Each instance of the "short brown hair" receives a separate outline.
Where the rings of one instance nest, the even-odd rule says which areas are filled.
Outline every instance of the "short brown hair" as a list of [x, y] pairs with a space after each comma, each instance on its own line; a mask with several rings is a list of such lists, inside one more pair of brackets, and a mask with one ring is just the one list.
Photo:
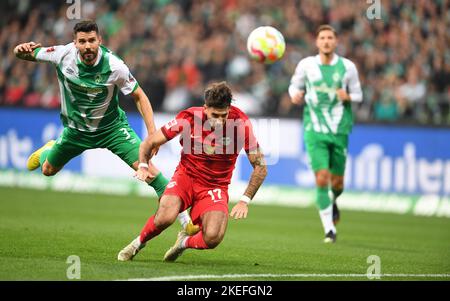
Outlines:
[[75, 24], [73, 31], [75, 36], [78, 32], [83, 32], [87, 33], [88, 32], [94, 31], [98, 34], [97, 35], [99, 34], [99, 30], [97, 25], [96, 22], [95, 22], [91, 20], [85, 20]]
[[229, 107], [231, 105], [232, 97], [232, 93], [230, 88], [225, 81], [220, 82], [211, 84], [206, 88], [204, 96], [205, 96], [205, 102], [206, 106], [220, 109]]
[[333, 32], [335, 36], [336, 37], [337, 37], [337, 33], [336, 31], [331, 25], [327, 24], [322, 24], [324, 25], [320, 25], [316, 31], [316, 37], [318, 36], [321, 31], [323, 31], [328, 30]]

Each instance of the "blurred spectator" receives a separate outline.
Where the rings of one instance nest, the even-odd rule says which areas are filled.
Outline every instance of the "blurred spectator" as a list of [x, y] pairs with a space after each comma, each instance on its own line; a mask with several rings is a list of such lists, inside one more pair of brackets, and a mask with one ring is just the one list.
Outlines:
[[394, 95], [394, 90], [389, 79], [386, 82], [386, 86], [382, 89], [378, 100], [375, 101], [374, 106], [374, 119], [377, 121], [397, 121], [400, 116], [399, 112], [398, 103]]
[[424, 98], [426, 93], [426, 89], [425, 84], [421, 81], [419, 81], [419, 76], [418, 71], [415, 67], [408, 69], [407, 75], [407, 79], [398, 89], [397, 94], [397, 98], [400, 114], [408, 117], [413, 116], [417, 116], [418, 112], [423, 107]]
[[[366, 17], [367, 1], [342, 0], [265, 0], [255, 1], [233, 0], [107, 0], [82, 1], [81, 18], [96, 18], [106, 46], [123, 58], [151, 100], [155, 110], [177, 111], [188, 106], [201, 104], [203, 87], [210, 81], [228, 80], [235, 91], [236, 104], [242, 105], [248, 114], [298, 117], [302, 109], [290, 104], [287, 93], [290, 77], [300, 59], [316, 53], [314, 31], [320, 24], [329, 23], [337, 29], [339, 41], [338, 54], [348, 57], [357, 65], [364, 93], [363, 103], [354, 106], [357, 120], [366, 122], [383, 120], [450, 125], [449, 101], [450, 55], [448, 32], [449, 1], [407, 0], [382, 1], [381, 19], [370, 20]], [[53, 108], [58, 106], [59, 97], [57, 80], [52, 67], [18, 61], [11, 53], [17, 43], [34, 40], [45, 45], [66, 44], [72, 40], [72, 27], [79, 20], [68, 20], [66, 13], [69, 6], [65, 1], [1, 1], [0, 64], [0, 104], [7, 105]], [[284, 59], [271, 66], [264, 66], [250, 61], [246, 52], [246, 39], [251, 30], [262, 25], [270, 25], [280, 29], [287, 43]], [[120, 95], [122, 107], [127, 110], [136, 110], [129, 98]]]

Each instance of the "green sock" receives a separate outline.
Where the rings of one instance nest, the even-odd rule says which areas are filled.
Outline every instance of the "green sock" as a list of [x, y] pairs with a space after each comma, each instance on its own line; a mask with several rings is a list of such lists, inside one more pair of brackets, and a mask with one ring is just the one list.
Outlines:
[[147, 184], [154, 188], [155, 192], [156, 192], [158, 197], [162, 197], [161, 196], [164, 192], [166, 187], [169, 182], [169, 180], [163, 176], [161, 172], [160, 172], [151, 183]]
[[50, 149], [45, 150], [41, 153], [39, 158], [40, 166], [42, 167], [48, 156], [50, 151], [51, 151], [51, 147]]
[[331, 202], [330, 197], [329, 199], [328, 191], [329, 191], [328, 187], [317, 187], [316, 190], [316, 203], [320, 211], [330, 206]]
[[332, 191], [334, 199], [335, 200], [342, 194], [343, 190], [344, 189], [338, 189], [332, 188]]

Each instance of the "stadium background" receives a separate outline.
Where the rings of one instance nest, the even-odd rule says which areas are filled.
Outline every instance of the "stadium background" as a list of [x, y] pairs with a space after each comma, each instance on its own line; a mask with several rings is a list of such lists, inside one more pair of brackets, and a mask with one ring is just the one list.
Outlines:
[[[260, 143], [267, 154], [270, 165], [268, 177], [253, 204], [283, 205], [314, 208], [313, 176], [309, 168], [302, 140], [301, 109], [291, 105], [287, 92], [290, 78], [298, 61], [306, 56], [315, 54], [314, 29], [322, 23], [331, 23], [339, 33], [338, 53], [354, 61], [358, 69], [364, 95], [362, 103], [354, 106], [356, 125], [350, 139], [345, 192], [339, 201], [343, 210], [384, 212], [450, 218], [450, 105], [449, 5], [448, 1], [382, 1], [380, 19], [370, 19], [365, 15], [370, 4], [365, 1], [298, 1], [288, 0], [236, 1], [183, 1], [157, 0], [90, 1], [80, 0], [81, 18], [97, 19], [105, 45], [122, 57], [149, 97], [155, 111], [156, 126], [161, 126], [183, 108], [202, 103], [202, 91], [208, 82], [226, 79], [233, 87], [235, 103], [252, 117]], [[71, 4], [61, 1], [21, 1], [1, 1], [0, 66], [0, 186], [31, 189], [82, 192], [127, 196], [144, 196], [153, 195], [146, 185], [139, 184], [131, 177], [133, 173], [117, 158], [103, 150], [88, 151], [68, 164], [61, 173], [50, 179], [26, 170], [26, 159], [32, 151], [50, 139], [57, 137], [62, 129], [58, 116], [59, 92], [55, 72], [50, 64], [33, 64], [15, 59], [12, 50], [19, 42], [34, 41], [47, 45], [65, 44], [72, 40], [72, 27], [79, 20], [67, 20], [67, 10]], [[270, 67], [249, 61], [245, 46], [246, 38], [250, 31], [260, 25], [272, 25], [282, 32], [288, 44], [284, 59]], [[170, 145], [162, 148], [155, 162], [167, 176], [171, 175], [179, 156], [179, 145], [173, 140]], [[242, 193], [251, 170], [247, 160], [240, 156], [231, 187], [231, 197], [234, 201]], [[120, 105], [127, 112], [131, 126], [143, 137], [146, 131], [132, 99], [121, 95]], [[448, 239], [448, 226], [444, 230]]]
[[[450, 192], [450, 141], [449, 87], [450, 51], [447, 46], [448, 3], [444, 1], [384, 1], [379, 19], [370, 20], [366, 15], [369, 4], [362, 1], [149, 1], [79, 1], [81, 17], [97, 19], [105, 45], [122, 57], [149, 96], [156, 113], [157, 126], [161, 126], [178, 111], [189, 106], [201, 104], [202, 91], [209, 81], [226, 80], [233, 86], [235, 104], [253, 117], [259, 137], [271, 163], [265, 191], [258, 194], [260, 201], [312, 205], [309, 188], [313, 187], [313, 180], [302, 143], [301, 109], [291, 105], [286, 91], [295, 66], [301, 58], [315, 53], [313, 29], [327, 21], [339, 31], [339, 54], [351, 58], [357, 64], [365, 100], [354, 108], [357, 124], [350, 140], [346, 185], [349, 191], [374, 192], [363, 198], [371, 202], [370, 206], [360, 201], [362, 195], [349, 193], [343, 206], [402, 212], [414, 211], [415, 203], [422, 201], [417, 213], [449, 215], [448, 196]], [[15, 59], [11, 50], [18, 42], [35, 40], [45, 45], [64, 44], [72, 40], [72, 29], [77, 20], [68, 20], [70, 3], [55, 1], [6, 1], [1, 4], [6, 15], [1, 18], [0, 54], [3, 59], [0, 70], [0, 163], [3, 185], [14, 185], [18, 170], [24, 170], [27, 156], [47, 140], [58, 136], [61, 128], [58, 118], [59, 94], [57, 79], [50, 64], [32, 64]], [[273, 25], [283, 33], [287, 42], [287, 50], [284, 59], [270, 67], [249, 61], [245, 48], [246, 37], [253, 28], [264, 24]], [[105, 151], [88, 151], [72, 162], [64, 171], [96, 177], [112, 176], [127, 179], [131, 173], [122, 162]], [[158, 156], [157, 163], [167, 176], [172, 173], [179, 155], [179, 149], [175, 141]], [[129, 114], [130, 122], [142, 137], [145, 131], [132, 99], [121, 95], [121, 105]], [[32, 182], [44, 187], [97, 190], [85, 185], [57, 184], [37, 176]], [[247, 179], [251, 168], [244, 160], [240, 160], [233, 181], [239, 184]], [[126, 182], [124, 194], [136, 190], [132, 181]], [[233, 185], [234, 197], [238, 196], [243, 186]], [[14, 178], [4, 170], [16, 170]], [[108, 188], [96, 187], [104, 192]], [[281, 193], [284, 197], [274, 198]]]

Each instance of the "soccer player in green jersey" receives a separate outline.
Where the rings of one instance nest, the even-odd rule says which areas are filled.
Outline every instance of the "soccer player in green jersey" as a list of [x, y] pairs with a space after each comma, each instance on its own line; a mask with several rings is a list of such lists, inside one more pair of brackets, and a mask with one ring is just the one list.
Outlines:
[[303, 117], [304, 135], [305, 144], [312, 168], [315, 174], [316, 186], [316, 203], [319, 209], [319, 213], [325, 232], [325, 243], [334, 243], [336, 239], [336, 224], [340, 218], [336, 200], [343, 191], [344, 185], [344, 178], [348, 141], [348, 137], [351, 131], [353, 122], [351, 102], [362, 102], [362, 93], [357, 70], [354, 63], [347, 59], [336, 54], [337, 38], [336, 31], [330, 25], [321, 25], [316, 32], [316, 44], [320, 54], [302, 59], [297, 66], [289, 87], [290, 100], [295, 104], [305, 104]]
[[[139, 167], [139, 148], [141, 140], [128, 123], [125, 113], [119, 106], [118, 91], [126, 95], [131, 94], [143, 118], [149, 135], [155, 132], [152, 108], [148, 98], [123, 61], [101, 44], [102, 40], [96, 23], [88, 20], [76, 24], [74, 28], [74, 42], [69, 44], [50, 47], [43, 47], [38, 43], [30, 42], [21, 44], [15, 47], [14, 52], [18, 58], [31, 61], [52, 63], [56, 67], [61, 96], [61, 110], [60, 117], [65, 129], [56, 141], [49, 141], [29, 157], [27, 164], [29, 171], [41, 167], [42, 173], [47, 176], [52, 176], [61, 170], [66, 163], [86, 150], [97, 148], [106, 148], [118, 156], [127, 164], [136, 171]], [[153, 164], [149, 162], [150, 177], [145, 181], [156, 190], [157, 195], [161, 196], [164, 191], [168, 181]], [[193, 225], [186, 210], [178, 216], [181, 224], [191, 235], [200, 229]]]

